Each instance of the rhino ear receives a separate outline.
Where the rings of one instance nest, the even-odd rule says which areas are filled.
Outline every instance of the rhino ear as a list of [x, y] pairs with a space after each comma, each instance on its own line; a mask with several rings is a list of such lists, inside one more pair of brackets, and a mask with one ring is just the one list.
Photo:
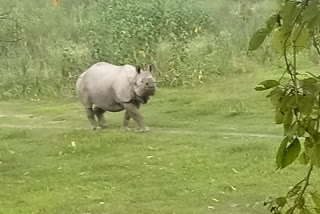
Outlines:
[[153, 67], [150, 63], [147, 67], [147, 70], [150, 72], [154, 71], [153, 70], [152, 66]]
[[140, 74], [141, 70], [141, 66], [139, 65], [137, 65], [136, 68], [137, 73]]

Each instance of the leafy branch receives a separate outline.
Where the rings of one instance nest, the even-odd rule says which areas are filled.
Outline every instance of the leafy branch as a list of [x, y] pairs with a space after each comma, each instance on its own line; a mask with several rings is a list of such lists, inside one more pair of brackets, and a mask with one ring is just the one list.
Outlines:
[[[270, 17], [266, 22], [266, 27], [259, 30], [253, 35], [249, 44], [249, 50], [254, 51], [262, 45], [267, 36], [272, 36], [272, 41], [275, 53], [282, 54], [286, 68], [279, 80], [266, 80], [260, 83], [255, 89], [258, 91], [272, 90], [267, 96], [271, 101], [275, 108], [275, 120], [276, 124], [283, 124], [284, 133], [284, 137], [278, 149], [276, 159], [276, 164], [278, 169], [283, 169], [292, 164], [298, 159], [303, 164], [309, 166], [305, 178], [299, 182], [289, 191], [285, 197], [280, 197], [268, 203], [271, 205], [270, 212], [280, 214], [284, 209], [286, 214], [293, 214], [297, 208], [302, 213], [320, 213], [320, 197], [315, 193], [311, 193], [315, 207], [306, 204], [309, 191], [311, 177], [314, 166], [320, 167], [320, 134], [319, 130], [320, 118], [320, 77], [308, 72], [302, 74], [308, 77], [301, 79], [297, 77], [303, 73], [298, 73], [298, 53], [303, 50], [309, 47], [312, 41], [313, 46], [320, 55], [320, 49], [316, 37], [319, 33], [320, 21], [320, 1], [316, 0], [285, 0], [278, 12]], [[284, 83], [282, 81], [285, 75], [289, 76], [291, 81]], [[303, 145], [300, 140], [304, 140]]]

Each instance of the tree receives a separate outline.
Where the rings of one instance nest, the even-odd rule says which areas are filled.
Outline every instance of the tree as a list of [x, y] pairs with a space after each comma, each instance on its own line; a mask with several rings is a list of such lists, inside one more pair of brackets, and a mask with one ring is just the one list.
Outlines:
[[[272, 37], [272, 43], [274, 47], [274, 51], [282, 56], [285, 64], [285, 69], [278, 80], [266, 80], [260, 83], [255, 89], [259, 91], [271, 90], [267, 96], [271, 101], [275, 109], [275, 124], [283, 124], [284, 136], [277, 153], [276, 158], [276, 164], [278, 169], [283, 169], [297, 160], [306, 166], [307, 170], [306, 176], [293, 187], [286, 195], [265, 203], [270, 205], [270, 212], [279, 214], [282, 213], [291, 214], [298, 210], [302, 213], [306, 214], [311, 213], [320, 213], [320, 195], [310, 185], [310, 178], [315, 167], [320, 168], [320, 77], [310, 72], [302, 72], [298, 66], [299, 64], [298, 53], [304, 49], [313, 48], [317, 51], [320, 57], [320, 0], [283, 0], [279, 10], [267, 20], [265, 26], [257, 31], [252, 37], [249, 44], [249, 50], [253, 51], [259, 48], [268, 36]], [[313, 202], [307, 200], [310, 193]], [[289, 81], [285, 81], [285, 76], [289, 77]]]

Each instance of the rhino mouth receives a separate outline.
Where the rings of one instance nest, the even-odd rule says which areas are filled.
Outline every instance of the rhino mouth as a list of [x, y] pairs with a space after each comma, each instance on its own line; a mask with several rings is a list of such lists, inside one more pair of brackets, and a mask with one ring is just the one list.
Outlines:
[[157, 88], [154, 86], [147, 86], [147, 88]]
[[135, 100], [136, 100], [141, 103], [144, 104], [146, 104], [148, 102], [149, 98], [149, 96], [140, 96], [136, 94], [135, 95]]
[[155, 94], [156, 88], [157, 87], [152, 86], [151, 88], [150, 86], [145, 88], [145, 93], [143, 94], [147, 95], [151, 95], [151, 96]]
[[156, 87], [146, 87], [145, 89], [149, 91], [155, 91], [156, 89]]
[[156, 86], [152, 86], [148, 85], [144, 87], [146, 90], [156, 90]]

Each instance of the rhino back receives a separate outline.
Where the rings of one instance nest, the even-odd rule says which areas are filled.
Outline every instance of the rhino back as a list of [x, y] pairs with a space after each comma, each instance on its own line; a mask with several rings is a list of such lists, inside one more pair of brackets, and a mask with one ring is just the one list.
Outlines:
[[136, 73], [135, 67], [129, 65], [121, 66], [117, 66], [107, 63], [102, 62], [95, 64], [85, 71], [83, 78], [84, 83], [86, 92], [92, 104], [94, 104], [106, 110], [115, 111], [119, 110], [123, 110], [121, 103], [123, 102], [127, 102], [131, 99], [132, 89], [132, 82]]

